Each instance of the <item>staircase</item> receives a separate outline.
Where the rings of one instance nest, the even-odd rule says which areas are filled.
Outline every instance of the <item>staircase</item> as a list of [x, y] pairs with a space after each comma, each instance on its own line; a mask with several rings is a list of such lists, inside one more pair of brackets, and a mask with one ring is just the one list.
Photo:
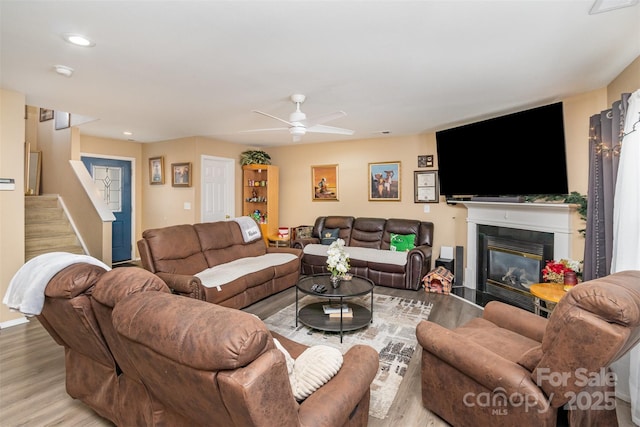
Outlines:
[[25, 262], [40, 254], [60, 251], [84, 255], [84, 251], [64, 211], [58, 202], [58, 195], [47, 195], [43, 196], [25, 196]]

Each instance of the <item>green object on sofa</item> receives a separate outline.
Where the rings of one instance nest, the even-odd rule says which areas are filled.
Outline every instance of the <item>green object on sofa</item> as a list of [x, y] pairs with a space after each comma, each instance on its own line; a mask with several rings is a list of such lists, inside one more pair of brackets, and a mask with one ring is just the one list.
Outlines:
[[415, 246], [415, 234], [410, 234], [404, 235], [393, 233], [391, 233], [390, 246], [390, 251], [400, 251], [402, 252], [412, 250]]

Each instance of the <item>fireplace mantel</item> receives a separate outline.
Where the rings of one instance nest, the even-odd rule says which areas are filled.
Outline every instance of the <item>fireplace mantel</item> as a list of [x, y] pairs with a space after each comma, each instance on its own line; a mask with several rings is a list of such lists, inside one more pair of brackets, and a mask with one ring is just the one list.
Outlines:
[[468, 208], [467, 225], [467, 259], [464, 278], [464, 283], [467, 288], [477, 289], [478, 231], [478, 225], [488, 225], [518, 229], [546, 232], [554, 234], [554, 259], [566, 258], [571, 259], [572, 238], [574, 230], [572, 222], [573, 214], [577, 206], [572, 204], [556, 203], [512, 203], [465, 201], [464, 205]]

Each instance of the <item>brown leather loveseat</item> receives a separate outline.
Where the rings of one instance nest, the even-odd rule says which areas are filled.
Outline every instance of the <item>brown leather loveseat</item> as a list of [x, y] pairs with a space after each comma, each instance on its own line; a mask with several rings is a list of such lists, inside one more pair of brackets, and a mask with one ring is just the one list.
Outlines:
[[342, 365], [334, 376], [303, 400], [295, 401], [283, 352], [276, 348], [275, 337], [293, 358], [298, 358], [308, 347], [268, 331], [265, 324], [254, 315], [238, 310], [171, 293], [165, 283], [152, 273], [136, 267], [124, 267], [107, 271], [95, 265], [77, 263], [64, 268], [50, 280], [45, 290], [43, 311], [37, 317], [50, 334], [65, 350], [66, 389], [69, 395], [78, 399], [115, 424], [123, 426], [303, 426], [366, 426], [368, 422], [370, 387], [379, 365], [377, 352], [369, 346], [356, 345], [344, 353]]
[[245, 240], [239, 223], [233, 220], [189, 225], [185, 224], [145, 230], [137, 244], [144, 268], [159, 276], [176, 293], [233, 308], [243, 308], [257, 301], [295, 285], [299, 279], [301, 249], [268, 247], [261, 236], [257, 235], [250, 241]]
[[[421, 279], [431, 270], [433, 233], [434, 229], [433, 223], [410, 219], [393, 219], [340, 216], [324, 216], [316, 218], [311, 238], [297, 239], [292, 242], [292, 246], [303, 250], [301, 266], [302, 273], [307, 275], [327, 273], [326, 260], [327, 244], [320, 244], [327, 230], [337, 231], [337, 237], [343, 239], [350, 257], [350, 273], [371, 279], [375, 284], [396, 288], [418, 290], [421, 286]], [[392, 235], [413, 236], [413, 248], [405, 252], [392, 252]]]
[[548, 319], [500, 302], [490, 302], [485, 308], [482, 318], [477, 318], [454, 330], [449, 330], [429, 321], [419, 322], [416, 332], [422, 351], [422, 398], [424, 406], [455, 426], [556, 426], [559, 418], [573, 426], [608, 426], [617, 425], [614, 385], [615, 377], [607, 368], [640, 341], [640, 271], [624, 271], [580, 284], [564, 294]]
[[[332, 378], [301, 402], [295, 401], [283, 352], [276, 347], [272, 335], [261, 320], [250, 313], [184, 297], [157, 292], [144, 294], [134, 294], [117, 302], [113, 310], [113, 324], [124, 344], [133, 364], [157, 405], [161, 406], [165, 425], [178, 426], [367, 426], [370, 386], [378, 368], [378, 354], [372, 347], [361, 345], [352, 346], [344, 355], [341, 367]], [[306, 347], [278, 336], [279, 341], [294, 358]]]

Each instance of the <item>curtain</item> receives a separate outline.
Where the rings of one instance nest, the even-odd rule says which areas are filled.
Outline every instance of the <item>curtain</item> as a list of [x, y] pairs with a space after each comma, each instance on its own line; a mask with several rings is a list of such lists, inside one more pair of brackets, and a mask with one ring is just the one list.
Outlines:
[[585, 239], [585, 252], [583, 270], [583, 280], [590, 280], [608, 275], [610, 271], [613, 249], [613, 216], [614, 194], [616, 183], [619, 159], [620, 145], [629, 94], [624, 94], [621, 99], [613, 104], [612, 108], [590, 117], [589, 140], [589, 178], [587, 198], [587, 219]]
[[[613, 245], [611, 273], [627, 270], [640, 270], [640, 88], [628, 98], [628, 107], [624, 123], [622, 143], [614, 202], [613, 219]], [[634, 347], [626, 356], [615, 363], [612, 367], [618, 378], [617, 393], [622, 398], [630, 401], [632, 420], [635, 424], [640, 425], [640, 344]], [[629, 384], [624, 384], [627, 377]]]

